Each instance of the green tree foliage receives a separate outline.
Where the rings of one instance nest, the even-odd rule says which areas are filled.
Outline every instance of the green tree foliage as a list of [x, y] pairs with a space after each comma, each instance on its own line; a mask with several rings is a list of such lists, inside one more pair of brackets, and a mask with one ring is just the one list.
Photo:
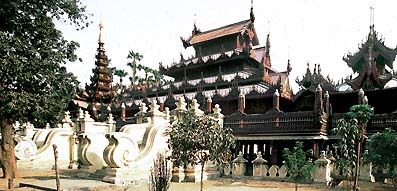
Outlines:
[[338, 136], [338, 144], [339, 152], [336, 156], [337, 160], [336, 164], [340, 174], [344, 174], [349, 177], [354, 175], [354, 189], [358, 189], [358, 181], [359, 175], [360, 161], [362, 154], [362, 146], [364, 143], [364, 136], [366, 132], [367, 123], [370, 120], [374, 113], [372, 107], [366, 104], [359, 105], [355, 105], [351, 107], [348, 113], [346, 113], [345, 118], [338, 120], [336, 128], [331, 131]]
[[170, 137], [169, 142], [169, 146], [172, 151], [171, 159], [176, 166], [183, 166], [189, 164], [193, 165], [199, 163], [201, 164], [201, 191], [203, 186], [202, 184], [203, 172], [205, 164], [209, 160], [221, 163], [230, 160], [230, 149], [234, 147], [235, 141], [231, 128], [222, 128], [216, 120], [207, 115], [197, 116], [190, 112], [183, 112], [177, 120], [172, 124], [167, 133]]
[[291, 150], [287, 148], [286, 147], [283, 151], [283, 156], [285, 160], [285, 164], [287, 167], [289, 176], [295, 183], [295, 190], [298, 190], [298, 183], [301, 182], [308, 180], [311, 176], [311, 171], [312, 171], [314, 167], [312, 162], [308, 160], [307, 155], [307, 153], [303, 150], [303, 146], [302, 142], [297, 141], [295, 147]]
[[368, 151], [366, 155], [366, 159], [372, 162], [374, 166], [375, 166], [379, 169], [389, 169], [386, 176], [393, 179], [394, 186], [397, 190], [397, 175], [394, 170], [397, 166], [397, 132], [391, 129], [387, 128], [382, 133], [378, 133], [371, 136], [368, 143]]
[[[85, 7], [78, 1], [56, 0], [37, 1], [29, 0], [3, 0], [0, 6], [0, 107], [0, 119], [3, 138], [2, 145], [3, 167], [12, 167], [15, 160], [13, 156], [13, 130], [12, 125], [16, 120], [21, 121], [29, 121], [37, 125], [44, 125], [46, 122], [55, 123], [60, 120], [63, 111], [75, 93], [78, 82], [72, 74], [67, 72], [64, 64], [68, 61], [75, 61], [77, 57], [74, 52], [78, 46], [78, 43], [64, 39], [61, 32], [55, 27], [54, 20], [59, 20], [75, 25], [77, 29], [81, 29], [88, 25], [86, 21]], [[14, 172], [6, 170], [5, 177], [15, 176]]]
[[354, 173], [353, 170], [356, 164], [357, 156], [357, 152], [356, 144], [358, 141], [358, 123], [357, 119], [352, 118], [342, 119], [337, 121], [337, 127], [331, 131], [338, 137], [337, 145], [340, 151], [336, 155], [336, 167], [338, 170], [338, 175], [345, 175], [345, 179], [352, 177]]
[[[153, 85], [159, 86], [164, 83], [165, 83], [165, 77], [159, 71], [143, 65], [139, 63], [137, 63], [143, 59], [143, 55], [140, 54], [131, 50], [128, 55], [127, 58], [132, 60], [126, 64], [132, 69], [132, 74], [129, 79], [130, 79], [132, 85], [136, 85], [145, 83], [146, 84], [150, 87], [151, 86], [155, 86]], [[138, 72], [143, 72], [143, 77], [139, 75], [138, 76]]]
[[118, 76], [120, 81], [120, 87], [122, 85], [123, 79], [123, 78], [127, 76], [129, 74], [125, 71], [120, 69], [116, 69], [114, 73], [114, 75]]

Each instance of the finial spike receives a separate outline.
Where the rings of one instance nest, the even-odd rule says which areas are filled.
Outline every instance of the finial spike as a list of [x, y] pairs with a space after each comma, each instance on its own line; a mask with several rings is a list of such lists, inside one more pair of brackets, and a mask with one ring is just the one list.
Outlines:
[[99, 26], [98, 24], [99, 28], [99, 36], [98, 41], [99, 43], [103, 43], [103, 39], [102, 30], [104, 28], [102, 18], [100, 20]]
[[253, 0], [251, 0], [251, 5], [250, 14], [250, 18], [251, 22], [254, 22], [255, 18], [253, 11]]

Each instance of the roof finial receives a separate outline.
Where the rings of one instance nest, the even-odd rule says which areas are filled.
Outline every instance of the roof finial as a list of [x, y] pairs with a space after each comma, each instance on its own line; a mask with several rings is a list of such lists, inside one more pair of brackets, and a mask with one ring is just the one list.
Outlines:
[[98, 41], [99, 43], [103, 43], [103, 39], [102, 30], [104, 28], [102, 20], [102, 18], [100, 19], [99, 28], [99, 36]]
[[250, 19], [253, 23], [255, 19], [255, 17], [253, 11], [253, 0], [251, 0], [251, 4], [250, 15]]
[[197, 16], [195, 12], [194, 17], [194, 24], [192, 32], [192, 36], [197, 35], [195, 34], [201, 33], [200, 29], [198, 29], [196, 24], [197, 20]]
[[374, 7], [371, 6], [370, 9], [370, 24], [372, 28], [374, 25]]
[[290, 60], [288, 57], [287, 66], [287, 74], [289, 74], [292, 70], [291, 63], [290, 65]]
[[271, 45], [270, 44], [270, 33], [267, 34], [266, 45], [266, 56], [269, 56], [270, 54], [270, 49]]
[[270, 20], [268, 20], [268, 35], [270, 32]]

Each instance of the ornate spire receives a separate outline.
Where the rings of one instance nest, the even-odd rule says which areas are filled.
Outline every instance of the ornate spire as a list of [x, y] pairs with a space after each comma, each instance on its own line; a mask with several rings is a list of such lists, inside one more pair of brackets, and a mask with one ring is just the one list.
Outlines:
[[268, 33], [266, 43], [265, 50], [265, 54], [262, 60], [262, 62], [264, 65], [264, 67], [271, 67], [270, 49], [270, 33]]
[[251, 4], [250, 15], [250, 19], [253, 23], [255, 19], [255, 17], [253, 11], [253, 0], [251, 0]]
[[98, 43], [103, 43], [103, 39], [102, 30], [104, 27], [102, 21], [102, 20], [101, 18], [99, 25], [98, 24], [99, 28], [99, 34]]
[[109, 60], [105, 52], [103, 39], [103, 35], [102, 31], [103, 27], [102, 21], [100, 21], [99, 28], [99, 32], [98, 45], [96, 59], [95, 63], [96, 67], [93, 70], [93, 75], [91, 78], [91, 83], [87, 91], [89, 94], [92, 102], [103, 103], [110, 103], [113, 97], [112, 84], [112, 76], [111, 72], [109, 68]]
[[270, 41], [270, 31], [267, 35], [266, 44], [266, 56], [270, 57], [270, 46], [271, 48]]
[[374, 8], [372, 7], [370, 7], [370, 28], [372, 34], [374, 31]]
[[292, 67], [290, 63], [290, 59], [288, 59], [287, 68], [288, 75], [292, 70]]

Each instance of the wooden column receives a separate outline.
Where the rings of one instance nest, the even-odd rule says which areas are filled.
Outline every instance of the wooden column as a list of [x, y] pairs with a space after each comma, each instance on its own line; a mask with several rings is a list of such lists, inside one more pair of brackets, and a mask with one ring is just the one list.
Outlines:
[[205, 112], [210, 113], [212, 112], [212, 99], [209, 97], [207, 100], [207, 110], [206, 108], [207, 111]]
[[245, 111], [245, 96], [242, 94], [240, 94], [238, 100], [238, 102], [239, 112], [244, 113]]
[[122, 103], [121, 106], [121, 112], [120, 117], [122, 121], [125, 121], [126, 119], [126, 107], [124, 103]]
[[325, 100], [325, 112], [328, 114], [330, 114], [331, 110], [330, 112], [330, 106], [329, 95], [328, 91], [326, 91], [324, 96]]
[[273, 95], [273, 109], [277, 111], [280, 111], [279, 102], [279, 98], [280, 96], [278, 91], [277, 88]]
[[363, 89], [361, 88], [358, 92], [358, 104], [365, 104], [363, 103], [364, 101], [364, 97], [365, 97]]
[[319, 84], [316, 89], [315, 92], [315, 100], [314, 111], [317, 113], [322, 113], [323, 111], [323, 102], [322, 93], [322, 89], [320, 85], [321, 84]]

